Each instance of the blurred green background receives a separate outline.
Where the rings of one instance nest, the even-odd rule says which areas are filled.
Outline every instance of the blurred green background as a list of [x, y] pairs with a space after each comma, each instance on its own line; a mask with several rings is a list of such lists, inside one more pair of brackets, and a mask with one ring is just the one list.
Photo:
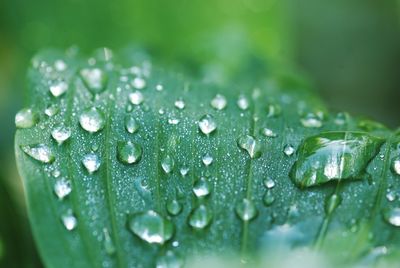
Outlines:
[[2, 166], [0, 173], [0, 267], [40, 267], [40, 262], [34, 248], [27, 221], [21, 185], [15, 167], [13, 152], [14, 115], [24, 104], [25, 77], [26, 69], [33, 54], [45, 47], [66, 48], [76, 44], [85, 53], [99, 47], [106, 46], [116, 50], [127, 47], [131, 44], [139, 44], [149, 49], [159, 61], [168, 63], [178, 61], [205, 64], [220, 62], [239, 70], [243, 58], [250, 53], [260, 59], [273, 61], [293, 66], [312, 81], [329, 106], [336, 110], [344, 110], [357, 114], [365, 115], [394, 127], [400, 126], [400, 3], [395, 0], [215, 0], [116, 0], [112, 1], [92, 0], [0, 0], [0, 159]]

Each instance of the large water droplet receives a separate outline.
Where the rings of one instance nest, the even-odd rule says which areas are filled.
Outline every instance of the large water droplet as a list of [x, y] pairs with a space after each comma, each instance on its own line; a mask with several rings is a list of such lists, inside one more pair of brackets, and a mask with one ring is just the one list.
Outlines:
[[136, 91], [134, 92], [129, 94], [129, 99], [132, 104], [136, 105], [140, 105], [144, 101], [144, 97], [142, 93], [140, 91]]
[[17, 128], [30, 128], [37, 124], [37, 123], [39, 120], [39, 118], [37, 114], [33, 110], [29, 108], [26, 108], [21, 110], [16, 114], [15, 119], [15, 124]]
[[286, 156], [292, 156], [295, 152], [295, 148], [291, 145], [289, 144], [285, 146], [283, 151]]
[[237, 143], [240, 148], [247, 151], [250, 157], [254, 159], [257, 158], [259, 158], [261, 155], [261, 147], [259, 143], [253, 136], [247, 135], [243, 135], [238, 138]]
[[387, 209], [383, 212], [383, 216], [385, 220], [385, 221], [394, 226], [399, 227], [400, 227], [400, 208], [398, 207], [394, 207], [396, 208], [391, 208]]
[[137, 122], [133, 116], [129, 116], [129, 115], [125, 117], [125, 127], [126, 131], [132, 134], [138, 131], [139, 127], [139, 123]]
[[311, 128], [318, 128], [322, 127], [323, 123], [321, 118], [317, 115], [313, 113], [307, 113], [305, 116], [300, 119], [301, 122], [304, 127]]
[[269, 177], [267, 177], [264, 181], [264, 186], [269, 189], [273, 188], [275, 185], [275, 181]]
[[71, 193], [72, 189], [71, 182], [68, 180], [64, 178], [60, 178], [62, 179], [57, 180], [54, 186], [54, 191], [57, 197], [61, 200], [63, 199]]
[[170, 155], [166, 155], [162, 160], [161, 162], [161, 166], [164, 172], [167, 174], [171, 173], [173, 170], [175, 165], [175, 161], [174, 160]]
[[98, 170], [101, 164], [100, 159], [97, 155], [93, 153], [88, 153], [90, 154], [85, 155], [82, 161], [82, 162], [84, 166], [90, 174], [91, 174]]
[[62, 144], [63, 143], [71, 137], [71, 129], [62, 125], [60, 125], [53, 129], [51, 134], [53, 138], [58, 144]]
[[268, 206], [272, 205], [275, 200], [275, 198], [271, 190], [267, 190], [264, 195], [263, 200], [265, 206]]
[[332, 180], [355, 179], [359, 179], [364, 177], [366, 167], [370, 161], [378, 152], [384, 140], [365, 133], [353, 132], [327, 132], [305, 139], [299, 148], [298, 155], [299, 157], [291, 169], [290, 176], [295, 184], [301, 187], [308, 187], [323, 184]]
[[397, 175], [400, 175], [400, 157], [395, 157], [397, 158], [393, 159], [392, 164], [392, 168], [393, 172]]
[[68, 211], [68, 212], [64, 214], [61, 218], [61, 220], [64, 226], [68, 231], [72, 231], [73, 230], [77, 227], [77, 223], [78, 223], [76, 218], [73, 214], [71, 210]]
[[325, 201], [325, 211], [328, 215], [332, 213], [340, 204], [342, 200], [342, 198], [337, 194], [335, 193], [331, 195], [327, 197], [327, 198]]
[[68, 89], [69, 87], [68, 83], [64, 81], [57, 81], [57, 82], [51, 85], [49, 89], [51, 93], [54, 97], [58, 97], [65, 93]]
[[211, 222], [213, 216], [211, 211], [204, 205], [200, 205], [200, 206], [193, 210], [189, 217], [189, 225], [196, 229], [203, 229], [207, 227]]
[[223, 95], [219, 94], [217, 94], [211, 101], [211, 105], [214, 109], [219, 110], [223, 110], [227, 105], [227, 100]]
[[166, 254], [159, 257], [156, 264], [156, 268], [182, 268], [183, 266], [183, 261], [176, 255], [171, 251], [167, 251]]
[[105, 228], [103, 229], [104, 239], [104, 248], [107, 254], [111, 255], [115, 254], [116, 250], [115, 246], [109, 233], [107, 229]]
[[97, 108], [93, 107], [92, 108], [86, 109], [80, 116], [79, 121], [82, 128], [87, 131], [91, 133], [94, 133], [99, 131], [103, 129], [105, 125], [105, 119], [103, 114]]
[[146, 80], [141, 77], [137, 77], [133, 79], [131, 84], [132, 84], [133, 87], [137, 89], [144, 89], [142, 88], [146, 87]]
[[210, 194], [211, 190], [211, 186], [207, 180], [206, 178], [202, 177], [198, 180], [197, 180], [193, 187], [193, 191], [196, 196], [199, 197], [204, 197]]
[[216, 122], [213, 116], [208, 114], [206, 115], [204, 115], [200, 120], [198, 124], [201, 131], [203, 133], [207, 135], [208, 135], [214, 131], [216, 130], [217, 126]]
[[247, 110], [248, 109], [250, 105], [249, 101], [244, 95], [240, 95], [237, 101], [237, 106], [238, 104], [239, 109], [243, 110]]
[[213, 161], [213, 157], [209, 154], [205, 154], [202, 158], [202, 161], [205, 166], [207, 166], [211, 165]]
[[245, 198], [237, 204], [235, 209], [238, 216], [244, 221], [249, 221], [256, 217], [256, 216], [258, 212], [256, 207], [255, 206], [254, 202], [246, 198]]
[[131, 215], [128, 221], [128, 225], [130, 230], [137, 236], [143, 240], [151, 244], [155, 243], [158, 244], [163, 244], [172, 238], [174, 231], [174, 227], [171, 221], [164, 218], [155, 211], [150, 210], [150, 211], [143, 212]]
[[117, 147], [117, 156], [119, 161], [125, 164], [131, 164], [139, 162], [142, 156], [142, 147], [138, 144], [134, 143], [130, 141], [127, 142], [123, 141], [119, 141]]
[[174, 104], [177, 109], [181, 110], [185, 108], [185, 101], [184, 103], [183, 99], [180, 98], [176, 100]]
[[55, 159], [55, 157], [51, 149], [47, 145], [43, 144], [39, 144], [35, 145], [29, 145], [21, 146], [21, 149], [28, 155], [36, 160], [37, 160], [43, 163], [52, 163]]
[[179, 201], [175, 199], [172, 199], [168, 201], [166, 206], [168, 213], [169, 213], [174, 216], [178, 215], [182, 210], [182, 206], [179, 202]]
[[107, 76], [105, 72], [98, 68], [85, 68], [80, 71], [80, 74], [85, 84], [89, 89], [91, 92], [95, 93], [99, 93], [103, 91], [105, 89], [107, 81]]

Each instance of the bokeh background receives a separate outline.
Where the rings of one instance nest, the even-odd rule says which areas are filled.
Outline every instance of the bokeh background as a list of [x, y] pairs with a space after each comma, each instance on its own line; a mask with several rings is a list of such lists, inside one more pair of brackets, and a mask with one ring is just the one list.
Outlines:
[[314, 86], [332, 109], [349, 111], [357, 115], [365, 115], [393, 127], [400, 127], [400, 1], [393, 0], [169, 0], [14, 0], [0, 0], [0, 218], [0, 267], [41, 267], [31, 236], [25, 209], [21, 184], [15, 166], [13, 153], [14, 115], [24, 104], [26, 84], [25, 75], [30, 58], [39, 50], [49, 47], [65, 49], [75, 44], [86, 54], [96, 48], [106, 46], [116, 50], [138, 44], [149, 49], [158, 60], [165, 63], [178, 62], [190, 62], [194, 64], [208, 64], [212, 62], [221, 62], [230, 68], [240, 69], [240, 65], [245, 55], [251, 54], [262, 60], [273, 61], [293, 68], [313, 82]]

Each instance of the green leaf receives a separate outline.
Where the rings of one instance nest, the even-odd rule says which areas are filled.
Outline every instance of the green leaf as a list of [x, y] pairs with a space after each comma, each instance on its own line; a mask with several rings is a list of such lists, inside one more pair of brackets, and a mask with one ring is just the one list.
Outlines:
[[98, 54], [88, 59], [72, 53], [47, 52], [34, 58], [29, 75], [30, 105], [16, 116], [17, 129], [15, 147], [19, 171], [24, 181], [32, 227], [42, 257], [47, 267], [168, 267], [185, 263], [190, 268], [191, 259], [204, 255], [222, 256], [233, 254], [251, 266], [265, 266], [265, 258], [282, 262], [286, 259], [281, 253], [288, 249], [305, 247], [319, 252], [331, 262], [341, 264], [356, 262], [373, 264], [382, 256], [397, 256], [400, 243], [399, 189], [400, 157], [399, 135], [375, 122], [354, 118], [345, 113], [330, 113], [319, 99], [301, 83], [290, 77], [274, 76], [271, 71], [263, 76], [252, 76], [250, 72], [223, 86], [216, 86], [152, 65], [147, 57], [112, 58], [109, 50], [102, 56]]

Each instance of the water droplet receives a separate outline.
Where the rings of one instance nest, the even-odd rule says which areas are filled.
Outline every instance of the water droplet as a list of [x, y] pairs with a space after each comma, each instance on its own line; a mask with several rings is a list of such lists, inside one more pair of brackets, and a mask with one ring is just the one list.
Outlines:
[[61, 217], [62, 222], [65, 228], [69, 231], [70, 231], [74, 230], [77, 226], [77, 220], [75, 216], [73, 215], [72, 211], [69, 210], [68, 212]]
[[51, 117], [55, 115], [59, 112], [59, 108], [55, 105], [51, 105], [47, 107], [44, 112], [47, 116]]
[[115, 254], [116, 250], [115, 246], [107, 229], [105, 228], [103, 229], [104, 239], [104, 248], [107, 254], [111, 255]]
[[265, 206], [268, 206], [272, 205], [275, 200], [275, 198], [271, 190], [267, 190], [264, 195], [263, 200]]
[[172, 238], [174, 231], [174, 227], [171, 221], [164, 218], [155, 211], [150, 210], [150, 211], [143, 212], [131, 215], [128, 221], [128, 225], [130, 230], [137, 236], [143, 240], [151, 244], [155, 243], [158, 244], [163, 244]]
[[173, 125], [177, 125], [180, 121], [179, 119], [175, 118], [169, 118], [168, 121], [169, 124]]
[[180, 174], [184, 177], [188, 174], [189, 170], [189, 168], [187, 167], [181, 167], [180, 170]]
[[98, 170], [101, 164], [100, 159], [97, 155], [93, 153], [88, 153], [90, 154], [85, 155], [82, 161], [82, 162], [84, 166], [90, 174], [91, 174]]
[[286, 156], [292, 156], [295, 152], [295, 150], [293, 146], [291, 145], [287, 145], [285, 146], [283, 151]]
[[26, 108], [21, 110], [16, 114], [15, 119], [15, 124], [17, 128], [30, 128], [37, 124], [39, 120], [39, 118], [37, 114], [33, 110], [29, 108]]
[[280, 115], [282, 111], [281, 106], [277, 104], [269, 104], [267, 107], [267, 117], [276, 117]]
[[60, 60], [56, 60], [54, 64], [55, 69], [60, 72], [64, 71], [66, 70], [68, 66], [67, 65], [63, 60], [59, 59]]
[[398, 158], [393, 159], [392, 165], [392, 169], [395, 174], [400, 175], [400, 157], [396, 157]]
[[323, 123], [322, 124], [322, 119], [317, 115], [313, 113], [307, 113], [305, 116], [300, 119], [301, 122], [304, 127], [311, 128], [318, 128], [322, 127]]
[[274, 138], [278, 136], [277, 135], [274, 131], [270, 129], [265, 127], [266, 128], [262, 128], [261, 130], [261, 134], [262, 134], [266, 137]]
[[93, 107], [92, 108], [86, 109], [80, 116], [79, 121], [82, 128], [87, 131], [91, 133], [94, 133], [99, 131], [103, 129], [105, 125], [105, 120], [104, 116], [97, 108]]
[[185, 108], [185, 101], [184, 103], [183, 99], [180, 98], [176, 100], [174, 104], [177, 109], [181, 110]]
[[250, 105], [249, 101], [244, 95], [240, 95], [237, 102], [238, 107], [242, 110], [246, 110], [248, 109]]
[[67, 82], [63, 81], [57, 81], [57, 82], [51, 85], [50, 88], [49, 87], [51, 93], [54, 97], [58, 97], [62, 95], [68, 90], [69, 86]]
[[394, 191], [390, 190], [389, 190], [386, 195], [386, 197], [389, 202], [393, 202], [396, 198], [396, 193]]
[[131, 142], [131, 141], [126, 142], [124, 141], [119, 141], [117, 147], [117, 156], [119, 161], [125, 164], [131, 164], [139, 162], [142, 156], [142, 148], [139, 144]]
[[98, 68], [85, 68], [80, 71], [80, 74], [85, 84], [89, 89], [91, 92], [95, 93], [99, 93], [103, 91], [105, 89], [107, 81], [107, 76], [105, 72]]
[[342, 199], [338, 194], [334, 193], [326, 198], [325, 203], [325, 211], [328, 215], [332, 213], [340, 204], [342, 200]]
[[272, 179], [268, 177], [268, 179], [267, 177], [264, 181], [264, 184], [267, 189], [272, 189], [275, 185], [275, 181]]
[[207, 227], [211, 222], [213, 216], [211, 211], [204, 205], [200, 205], [200, 206], [193, 210], [189, 217], [189, 225], [196, 229], [203, 229]]
[[247, 135], [242, 135], [244, 136], [240, 136], [237, 140], [237, 143], [240, 148], [247, 151], [250, 157], [254, 159], [257, 158], [259, 158], [261, 155], [261, 149], [260, 145], [253, 136]]
[[202, 133], [208, 135], [214, 131], [216, 130], [217, 126], [216, 122], [213, 116], [208, 114], [206, 115], [204, 115], [200, 120], [198, 124], [200, 129]]
[[343, 112], [338, 112], [334, 120], [335, 124], [340, 125], [345, 125], [347, 123], [349, 116], [348, 114]]
[[72, 189], [71, 182], [68, 180], [64, 178], [60, 178], [62, 179], [57, 180], [54, 186], [54, 191], [57, 197], [61, 200], [62, 200], [71, 193]]
[[226, 98], [222, 95], [221, 94], [217, 94], [211, 101], [211, 105], [214, 109], [218, 110], [222, 110], [227, 106], [227, 102]]
[[385, 220], [385, 221], [394, 226], [399, 227], [400, 227], [400, 208], [398, 207], [394, 208], [391, 208], [387, 209], [383, 212], [383, 216]]
[[140, 105], [144, 101], [144, 97], [142, 93], [140, 91], [136, 91], [129, 94], [129, 99], [132, 104], [136, 105]]
[[175, 162], [173, 158], [169, 155], [167, 155], [162, 159], [161, 164], [161, 166], [165, 173], [168, 174], [172, 172], [174, 168]]
[[126, 116], [125, 119], [125, 128], [127, 132], [132, 134], [138, 131], [139, 127], [139, 123], [136, 121], [134, 117], [130, 116]]
[[168, 213], [169, 213], [174, 216], [178, 215], [182, 210], [182, 205], [175, 199], [173, 199], [168, 201], [166, 206]]
[[21, 146], [21, 149], [28, 155], [36, 160], [37, 160], [43, 163], [52, 163], [55, 159], [55, 157], [51, 149], [46, 145], [42, 144], [38, 144], [36, 145], [31, 146], [29, 145]]
[[54, 140], [59, 144], [61, 144], [67, 140], [71, 137], [71, 132], [70, 128], [68, 128], [62, 125], [60, 125], [53, 129], [51, 134]]
[[163, 85], [159, 84], [157, 84], [155, 88], [156, 88], [157, 91], [162, 91], [163, 89]]
[[360, 179], [364, 177], [366, 167], [370, 161], [378, 152], [384, 140], [365, 133], [355, 132], [328, 132], [313, 136], [304, 140], [299, 149], [298, 153], [299, 157], [291, 169], [290, 176], [295, 184], [300, 187], [308, 187], [323, 184], [332, 180], [355, 179]]
[[159, 257], [156, 264], [156, 268], [182, 268], [183, 266], [183, 261], [176, 255], [171, 251], [167, 251], [165, 255]]
[[235, 209], [238, 216], [244, 221], [249, 221], [256, 217], [257, 213], [258, 213], [257, 209], [254, 204], [254, 202], [246, 198], [245, 198], [237, 204]]
[[146, 85], [146, 81], [141, 77], [137, 77], [133, 79], [132, 83], [131, 83], [134, 88], [139, 89], [143, 89]]
[[213, 161], [213, 157], [209, 154], [205, 154], [202, 158], [202, 161], [205, 166], [207, 166], [211, 165]]
[[193, 187], [193, 191], [196, 196], [200, 198], [200, 197], [204, 197], [210, 194], [211, 190], [211, 187], [206, 178], [202, 177], [198, 180], [197, 180]]

